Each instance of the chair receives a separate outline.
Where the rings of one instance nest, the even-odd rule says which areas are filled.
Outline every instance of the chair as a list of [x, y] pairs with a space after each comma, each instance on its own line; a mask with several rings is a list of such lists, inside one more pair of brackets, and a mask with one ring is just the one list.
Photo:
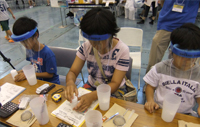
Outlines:
[[132, 58], [130, 56], [129, 61], [130, 59], [129, 64], [129, 68], [126, 74], [127, 80], [128, 78], [131, 82], [131, 78], [132, 66]]
[[138, 28], [126, 27], [121, 27], [121, 30], [117, 33], [117, 37], [121, 40], [126, 44], [129, 46], [133, 46], [141, 48], [139, 52], [130, 52], [130, 57], [133, 59], [132, 66], [133, 69], [139, 69], [138, 86], [138, 90], [140, 90], [140, 80], [141, 64], [141, 60], [142, 46], [143, 34], [143, 30]]
[[[49, 46], [49, 47], [53, 52], [55, 54], [57, 65], [57, 67], [65, 67], [70, 68], [72, 65], [76, 56], [76, 54], [77, 50], [75, 49], [65, 48], [61, 47], [57, 47]], [[66, 76], [60, 75], [59, 76], [60, 84], [65, 86], [66, 84]], [[77, 85], [79, 84], [81, 79], [78, 79], [78, 77], [75, 83]], [[82, 71], [80, 72], [81, 74], [83, 83], [85, 84], [85, 81], [84, 80]]]

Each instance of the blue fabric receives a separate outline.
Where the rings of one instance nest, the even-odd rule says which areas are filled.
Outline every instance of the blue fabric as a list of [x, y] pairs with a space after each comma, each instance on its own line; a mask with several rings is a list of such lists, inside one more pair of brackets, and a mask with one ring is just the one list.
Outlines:
[[34, 68], [36, 68], [36, 72], [39, 73], [43, 72], [54, 73], [53, 77], [51, 78], [38, 78], [38, 79], [53, 83], [60, 84], [59, 77], [57, 74], [57, 68], [56, 59], [54, 54], [51, 50], [50, 48], [45, 45], [45, 47], [39, 52], [34, 52], [34, 53], [33, 57], [27, 57], [26, 60], [31, 61], [31, 62], [34, 66], [38, 66]]
[[[198, 12], [199, 4], [200, 0], [169, 0], [165, 0], [163, 7], [160, 12], [159, 14], [157, 30], [165, 30], [171, 32], [178, 27], [179, 27], [185, 23], [194, 23]], [[182, 3], [183, 1], [184, 7], [183, 12], [181, 13], [172, 11], [173, 6], [176, 1], [178, 1], [178, 3]]]

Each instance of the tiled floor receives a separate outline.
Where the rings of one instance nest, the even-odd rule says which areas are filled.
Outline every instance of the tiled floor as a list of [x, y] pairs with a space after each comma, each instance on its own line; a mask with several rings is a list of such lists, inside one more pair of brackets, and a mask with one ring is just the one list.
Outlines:
[[[41, 6], [37, 6], [31, 9], [27, 8], [23, 9], [13, 9], [13, 12], [17, 19], [18, 18], [22, 16], [26, 16], [30, 17], [34, 19], [38, 22], [38, 27], [40, 34], [39, 40], [40, 42], [50, 46], [64, 47], [71, 48], [77, 48], [78, 46], [78, 32], [79, 28], [77, 26], [73, 25], [73, 21], [71, 19], [67, 18], [67, 27], [63, 28], [60, 28], [61, 24], [62, 26], [61, 20], [60, 9], [58, 8], [53, 8], [43, 5]], [[117, 18], [117, 22], [120, 27], [128, 26], [129, 27], [134, 27], [143, 29], [144, 34], [143, 37], [143, 45], [142, 60], [141, 83], [140, 90], [138, 93], [138, 103], [139, 103], [143, 104], [145, 100], [145, 97], [142, 91], [143, 85], [144, 87], [144, 82], [142, 79], [145, 74], [146, 68], [148, 62], [149, 52], [151, 44], [152, 39], [156, 31], [157, 26], [156, 22], [154, 25], [150, 25], [148, 18], [144, 25], [138, 25], [136, 22], [139, 20], [134, 20], [125, 19], [124, 16], [120, 16], [118, 17]], [[4, 39], [5, 34], [6, 33], [1, 31], [0, 38], [0, 51], [7, 57], [11, 59], [11, 63], [15, 66], [17, 70], [19, 70], [25, 65], [29, 63], [30, 62], [25, 61], [25, 54], [24, 50], [20, 44], [21, 43], [9, 43]], [[11, 68], [9, 64], [3, 61], [2, 57], [0, 57], [0, 78], [1, 78], [8, 74], [12, 68]], [[131, 80], [135, 87], [137, 88], [138, 76], [138, 70], [133, 69], [132, 72], [132, 80]], [[58, 71], [59, 74], [66, 75], [68, 71], [68, 69], [59, 68]], [[84, 65], [83, 71], [85, 80], [87, 80], [88, 73], [86, 68]], [[9, 22], [11, 24], [10, 25], [11, 30], [13, 25], [14, 21], [14, 20], [11, 18]], [[130, 47], [130, 51], [134, 51], [135, 50]], [[166, 54], [164, 58], [165, 60], [167, 55]], [[66, 10], [67, 14], [68, 10]]]

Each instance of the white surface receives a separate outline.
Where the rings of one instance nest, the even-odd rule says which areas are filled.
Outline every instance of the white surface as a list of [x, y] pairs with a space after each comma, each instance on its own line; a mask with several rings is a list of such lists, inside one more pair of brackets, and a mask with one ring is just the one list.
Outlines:
[[3, 105], [8, 102], [15, 98], [17, 96], [26, 89], [26, 88], [19, 86], [18, 86], [14, 84], [8, 83], [6, 83], [1, 86], [0, 96], [0, 100], [2, 101], [0, 101], [2, 105]]
[[42, 97], [37, 97], [33, 98], [30, 102], [30, 106], [39, 123], [41, 125], [46, 125], [44, 124], [48, 123], [49, 119], [47, 108], [47, 106], [44, 98]]
[[109, 109], [110, 101], [111, 91], [111, 87], [109, 85], [105, 84], [102, 84], [97, 87], [97, 92], [98, 98], [100, 109], [104, 111]]

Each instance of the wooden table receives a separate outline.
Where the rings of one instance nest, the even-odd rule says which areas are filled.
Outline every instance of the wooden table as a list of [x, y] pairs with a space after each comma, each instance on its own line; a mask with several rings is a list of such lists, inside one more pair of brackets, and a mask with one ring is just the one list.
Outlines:
[[[160, 109], [151, 114], [149, 112], [144, 109], [144, 105], [129, 102], [121, 100], [115, 98], [111, 98], [110, 106], [111, 106], [115, 103], [125, 108], [134, 109], [137, 114], [139, 115], [138, 117], [132, 125], [132, 126], [137, 127], [145, 127], [143, 126], [152, 127], [178, 127], [178, 120], [183, 120], [187, 122], [191, 122], [195, 123], [200, 124], [200, 119], [195, 117], [178, 113], [176, 115], [173, 121], [169, 123], [165, 122], [161, 119], [161, 114], [162, 110]], [[10, 74], [4, 77], [5, 78], [0, 79], [0, 85], [2, 85], [7, 82], [25, 87], [26, 87], [26, 90], [23, 92], [13, 100], [13, 102], [18, 103], [19, 98], [24, 94], [36, 94], [35, 92], [38, 87], [43, 84], [48, 82], [38, 80], [38, 81], [36, 85], [32, 86], [30, 86], [26, 80], [24, 81], [18, 82], [14, 82]], [[60, 102], [56, 103], [51, 100], [51, 93], [60, 88], [62, 88], [65, 86], [57, 85], [56, 87], [52, 89], [49, 93], [47, 104], [49, 115], [50, 120], [47, 124], [42, 126], [43, 127], [56, 127], [61, 121], [61, 120], [57, 118], [49, 114], [54, 110], [65, 100], [64, 93], [62, 93], [62, 99]], [[32, 126], [32, 127], [36, 127], [40, 126], [37, 120], [36, 121]], [[6, 121], [8, 118], [2, 119], [4, 118], [0, 118], [0, 121], [7, 124]], [[105, 112], [107, 111], [101, 111], [98, 106], [97, 110], [98, 110], [103, 114], [107, 113]], [[82, 126], [85, 127], [85, 124]], [[49, 83], [50, 85], [53, 83]]]

